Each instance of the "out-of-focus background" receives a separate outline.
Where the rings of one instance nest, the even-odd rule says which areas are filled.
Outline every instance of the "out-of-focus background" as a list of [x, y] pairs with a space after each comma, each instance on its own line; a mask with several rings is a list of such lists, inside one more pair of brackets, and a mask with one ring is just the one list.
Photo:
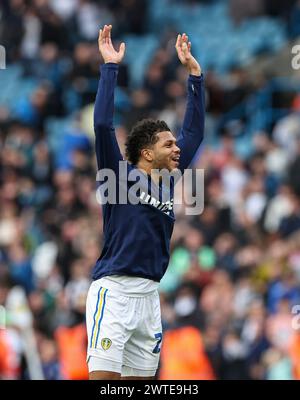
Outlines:
[[177, 59], [174, 46], [177, 33], [187, 32], [192, 42], [193, 53], [201, 63], [205, 77], [207, 106], [205, 137], [199, 159], [194, 161], [194, 167], [205, 169], [205, 210], [200, 216], [186, 216], [182, 208], [177, 206], [177, 221], [172, 240], [172, 253], [169, 268], [160, 286], [164, 337], [158, 378], [166, 379], [300, 379], [300, 252], [300, 72], [292, 69], [292, 47], [300, 34], [300, 2], [295, 0], [200, 0], [196, 1], [162, 0], [2, 0], [0, 7], [0, 43], [6, 50], [6, 68], [0, 71], [0, 377], [4, 379], [86, 379], [86, 338], [84, 318], [86, 296], [92, 268], [101, 251], [102, 216], [95, 194], [96, 169], [92, 120], [93, 106], [99, 75], [98, 30], [104, 23], [113, 25], [113, 38], [116, 45], [124, 40], [127, 45], [126, 57], [120, 69], [116, 91], [115, 122], [119, 142], [122, 147], [128, 131], [137, 120], [147, 116], [164, 119], [175, 133], [179, 131], [185, 107], [187, 74]]

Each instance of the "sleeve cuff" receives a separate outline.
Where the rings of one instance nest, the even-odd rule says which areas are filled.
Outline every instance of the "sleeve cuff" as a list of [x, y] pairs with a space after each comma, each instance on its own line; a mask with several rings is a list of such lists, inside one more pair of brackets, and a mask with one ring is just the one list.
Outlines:
[[110, 69], [115, 70], [117, 71], [119, 67], [120, 66], [116, 63], [105, 63], [100, 66], [100, 71], [103, 70]]
[[204, 79], [203, 73], [202, 72], [200, 76], [190, 75], [189, 76], [189, 81], [194, 82], [202, 82]]

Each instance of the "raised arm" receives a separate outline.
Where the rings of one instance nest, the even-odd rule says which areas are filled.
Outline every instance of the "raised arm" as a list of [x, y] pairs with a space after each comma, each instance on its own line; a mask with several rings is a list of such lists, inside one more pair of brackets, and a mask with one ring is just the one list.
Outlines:
[[101, 67], [101, 72], [96, 99], [94, 111], [94, 127], [96, 138], [96, 152], [98, 169], [109, 168], [118, 171], [118, 163], [122, 158], [118, 144], [115, 135], [115, 131], [113, 125], [114, 101], [114, 91], [117, 81], [118, 65], [123, 59], [125, 51], [125, 44], [122, 43], [118, 52], [114, 49], [111, 39], [111, 25], [105, 25], [103, 29], [100, 29], [98, 41], [99, 51], [105, 63]]
[[177, 140], [177, 144], [181, 151], [180, 156], [179, 168], [182, 172], [189, 166], [199, 147], [203, 139], [204, 131], [205, 108], [204, 89], [203, 77], [200, 65], [191, 53], [191, 42], [188, 41], [188, 36], [184, 33], [182, 36], [178, 35], [175, 47], [180, 61], [187, 69], [189, 73], [188, 84], [188, 90], [186, 110], [184, 119], [180, 134]]

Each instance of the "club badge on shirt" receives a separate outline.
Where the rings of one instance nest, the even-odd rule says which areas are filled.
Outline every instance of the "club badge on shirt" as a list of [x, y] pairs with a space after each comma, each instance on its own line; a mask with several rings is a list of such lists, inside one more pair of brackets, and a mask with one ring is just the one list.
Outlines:
[[112, 342], [109, 338], [103, 338], [101, 341], [101, 345], [104, 350], [108, 350], [111, 346]]

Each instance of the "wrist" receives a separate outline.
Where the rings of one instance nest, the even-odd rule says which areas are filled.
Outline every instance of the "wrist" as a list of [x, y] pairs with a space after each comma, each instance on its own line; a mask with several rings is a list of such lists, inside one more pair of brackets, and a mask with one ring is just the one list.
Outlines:
[[112, 60], [104, 60], [104, 63], [107, 64], [118, 64], [116, 61]]
[[192, 75], [196, 76], [200, 76], [202, 72], [200, 67], [198, 68], [193, 68], [189, 69], [189, 74]]
[[112, 62], [108, 62], [106, 63], [100, 64], [100, 69], [104, 69], [108, 70], [106, 69], [113, 70], [118, 70], [118, 66], [119, 67], [117, 63]]

